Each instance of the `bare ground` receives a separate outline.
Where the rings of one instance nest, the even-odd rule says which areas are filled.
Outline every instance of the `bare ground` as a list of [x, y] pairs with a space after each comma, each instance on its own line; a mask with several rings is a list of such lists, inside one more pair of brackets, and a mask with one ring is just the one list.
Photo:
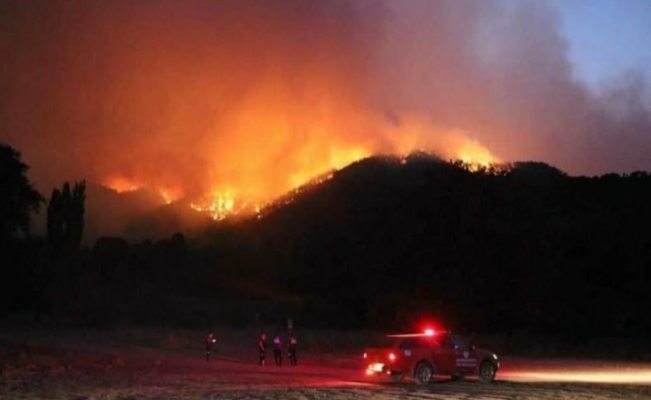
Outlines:
[[428, 386], [420, 386], [408, 380], [398, 384], [365, 376], [359, 354], [352, 352], [338, 354], [315, 352], [299, 354], [299, 366], [256, 366], [255, 351], [217, 350], [216, 358], [206, 364], [200, 346], [188, 347], [172, 343], [143, 345], [137, 341], [110, 341], [111, 333], [105, 333], [101, 345], [93, 338], [58, 336], [55, 340], [44, 335], [32, 335], [22, 342], [15, 340], [16, 336], [0, 336], [0, 399], [122, 399], [368, 399], [651, 399], [651, 364], [575, 360], [503, 357], [497, 381], [491, 384], [485, 384], [471, 378], [461, 381], [453, 381], [443, 376]]

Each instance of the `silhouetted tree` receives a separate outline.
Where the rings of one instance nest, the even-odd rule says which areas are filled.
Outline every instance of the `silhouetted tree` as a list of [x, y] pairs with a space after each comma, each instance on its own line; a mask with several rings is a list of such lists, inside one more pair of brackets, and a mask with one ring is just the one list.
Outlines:
[[33, 273], [32, 269], [37, 261], [39, 253], [39, 243], [30, 237], [30, 219], [31, 213], [38, 212], [44, 199], [33, 187], [26, 177], [28, 166], [21, 161], [21, 154], [10, 146], [0, 143], [0, 253], [2, 257], [0, 264], [0, 315], [13, 311], [25, 310], [28, 306], [30, 289]]
[[78, 250], [81, 242], [84, 226], [85, 200], [85, 181], [75, 183], [75, 187], [71, 190], [69, 182], [65, 182], [61, 190], [57, 189], [53, 190], [48, 206], [47, 223], [47, 239], [52, 255], [56, 258], [64, 254], [72, 254]]
[[41, 194], [36, 191], [26, 177], [26, 173], [29, 167], [20, 160], [21, 154], [10, 146], [0, 143], [0, 239], [3, 243], [20, 236], [29, 236], [30, 213], [39, 211], [41, 203], [45, 201]]

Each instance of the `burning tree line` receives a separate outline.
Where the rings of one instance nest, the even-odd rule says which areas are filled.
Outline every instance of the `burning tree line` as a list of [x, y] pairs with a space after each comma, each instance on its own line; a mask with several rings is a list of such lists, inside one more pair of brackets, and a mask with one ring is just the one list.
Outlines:
[[125, 323], [203, 326], [207, 323], [230, 323], [241, 327], [254, 322], [256, 313], [269, 321], [280, 321], [290, 315], [301, 325], [346, 328], [395, 328], [412, 323], [418, 315], [432, 315], [451, 327], [462, 330], [505, 331], [530, 328], [577, 337], [592, 335], [597, 328], [603, 334], [639, 334], [651, 331], [651, 319], [646, 311], [651, 303], [651, 236], [645, 233], [651, 222], [651, 176], [645, 172], [595, 177], [571, 177], [544, 163], [514, 163], [507, 168], [475, 170], [420, 154], [405, 159], [380, 157], [363, 160], [332, 174], [326, 181], [297, 193], [289, 203], [259, 218], [236, 224], [217, 224], [191, 239], [179, 233], [165, 240], [130, 243], [124, 238], [101, 238], [91, 247], [58, 246], [62, 255], [53, 263], [51, 253], [28, 251], [33, 248], [46, 249], [54, 243], [75, 243], [79, 230], [68, 229], [67, 241], [57, 236], [63, 226], [80, 219], [64, 217], [66, 207], [83, 211], [83, 189], [65, 187], [49, 203], [61, 212], [52, 214], [49, 238], [28, 246], [23, 238], [3, 239], [3, 244], [22, 257], [18, 264], [3, 267], [31, 271], [34, 265], [52, 266], [55, 276], [39, 289], [50, 313], [89, 325]]

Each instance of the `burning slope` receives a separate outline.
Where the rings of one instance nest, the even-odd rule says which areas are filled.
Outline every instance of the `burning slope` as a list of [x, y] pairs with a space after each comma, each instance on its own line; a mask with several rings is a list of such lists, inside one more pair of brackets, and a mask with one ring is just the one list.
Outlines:
[[[519, 107], [535, 106], [528, 94], [556, 85], [546, 81], [529, 88], [530, 77], [564, 79], [563, 73], [551, 69], [547, 75], [527, 70], [522, 85], [513, 86], [507, 78], [518, 77], [498, 54], [477, 54], [482, 24], [517, 18], [537, 20], [538, 14], [485, 13], [483, 2], [415, 1], [413, 7], [403, 2], [255, 0], [133, 2], [118, 0], [104, 4], [80, 1], [35, 1], [27, 7], [18, 2], [7, 10], [8, 31], [16, 33], [1, 44], [13, 56], [7, 60], [2, 108], [2, 136], [22, 151], [40, 189], [45, 193], [65, 179], [98, 182], [122, 192], [146, 186], [159, 192], [168, 203], [184, 198], [217, 219], [232, 213], [258, 210], [267, 203], [322, 175], [374, 154], [407, 154], [415, 150], [485, 166], [497, 160], [493, 152], [506, 159], [544, 159], [546, 154], [574, 154], [576, 148], [561, 140], [547, 140], [558, 132], [568, 132], [555, 110], [546, 108], [542, 114], [522, 113]], [[552, 45], [556, 36], [552, 23], [529, 35], [550, 36], [549, 57], [563, 66], [563, 58]], [[558, 143], [551, 153], [538, 153], [544, 147], [531, 138], [538, 132], [545, 143]], [[582, 104], [580, 88], [567, 84], [576, 104]], [[535, 51], [518, 42], [512, 50]], [[589, 114], [580, 121], [605, 121]], [[547, 106], [566, 103], [549, 100]], [[590, 110], [599, 108], [588, 101]]]
[[[273, 171], [272, 174], [278, 174], [287, 173], [286, 179], [281, 179], [284, 185], [271, 188], [268, 192], [260, 191], [257, 186], [247, 187], [245, 182], [238, 182], [234, 181], [228, 186], [224, 187], [218, 183], [206, 194], [187, 198], [190, 207], [197, 211], [209, 214], [212, 219], [220, 220], [232, 215], [260, 214], [263, 208], [278, 202], [291, 201], [290, 199], [305, 188], [320, 184], [332, 178], [335, 171], [372, 154], [361, 149], [353, 149], [349, 151], [342, 151], [337, 153], [337, 157], [321, 160], [317, 157], [313, 158], [314, 163], [305, 162], [303, 170], [287, 171]], [[473, 170], [491, 165], [499, 160], [477, 142], [457, 133], [451, 133], [449, 137], [450, 142], [444, 148], [451, 152], [446, 154], [448, 159], [459, 160]], [[118, 192], [134, 191], [146, 185], [117, 176], [104, 180], [104, 185]], [[154, 185], [153, 186], [168, 204], [183, 197], [183, 193], [178, 190], [171, 189]], [[402, 154], [409, 154], [415, 149], [402, 146], [401, 148], [410, 150]], [[260, 176], [268, 176], [270, 171], [260, 171]]]
[[[54, 1], [34, 1], [28, 8], [18, 3], [6, 10], [13, 25], [6, 27], [21, 40], [8, 40], [3, 46], [13, 55], [5, 68], [10, 73], [3, 110], [13, 118], [4, 121], [9, 143], [22, 151], [44, 193], [65, 179], [98, 182], [122, 192], [144, 186], [157, 189], [169, 203], [184, 197], [192, 200], [198, 208], [210, 210], [217, 217], [227, 212], [257, 207], [331, 170], [341, 168], [361, 158], [380, 153], [405, 153], [417, 149], [431, 150], [447, 158], [474, 159], [477, 154], [488, 153], [457, 129], [468, 124], [433, 123], [423, 112], [412, 114], [409, 106], [389, 105], [377, 96], [382, 83], [377, 72], [385, 33], [383, 26], [389, 9], [381, 4], [362, 1], [240, 1], [134, 2], [118, 0], [105, 3]], [[28, 130], [40, 131], [38, 137], [26, 134]]]

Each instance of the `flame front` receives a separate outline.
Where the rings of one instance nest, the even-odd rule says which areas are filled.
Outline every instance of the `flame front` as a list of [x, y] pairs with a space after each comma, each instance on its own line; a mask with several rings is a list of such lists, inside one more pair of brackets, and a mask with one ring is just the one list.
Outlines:
[[[309, 143], [303, 148], [299, 147], [296, 154], [286, 156], [298, 160], [296, 169], [292, 170], [279, 169], [270, 175], [278, 177], [279, 186], [267, 186], [263, 183], [256, 183], [249, 186], [243, 186], [233, 181], [230, 189], [212, 188], [210, 196], [204, 196], [192, 202], [191, 207], [198, 211], [207, 213], [217, 221], [235, 215], [260, 214], [266, 206], [273, 203], [288, 204], [303, 188], [323, 183], [333, 177], [332, 172], [374, 154], [372, 146], [366, 147], [354, 143], [345, 144], [338, 148], [331, 148], [327, 142], [313, 145]], [[407, 154], [418, 149], [434, 153], [451, 160], [460, 160], [471, 170], [475, 171], [482, 167], [486, 167], [499, 161], [491, 152], [477, 141], [469, 138], [465, 132], [456, 130], [437, 134], [441, 141], [424, 148], [418, 146], [421, 141], [417, 137], [422, 134], [428, 135], [433, 128], [423, 125], [418, 127], [408, 126], [400, 129], [413, 129], [410, 134], [402, 134], [395, 137], [403, 139], [397, 140], [391, 146], [392, 151]], [[264, 171], [261, 176], [270, 176], [268, 171]], [[265, 187], [264, 191], [259, 191], [260, 187]], [[245, 171], [248, 165], [242, 166]], [[392, 130], [396, 127], [388, 128], [384, 129]]]
[[[460, 160], [471, 170], [477, 170], [499, 161], [490, 151], [463, 130], [441, 130], [425, 120], [410, 120], [399, 125], [375, 122], [367, 124], [380, 132], [380, 137], [389, 138], [381, 143], [365, 141], [355, 142], [355, 136], [329, 134], [343, 128], [333, 124], [310, 126], [308, 122], [299, 121], [305, 133], [301, 143], [293, 144], [291, 132], [295, 131], [296, 121], [276, 115], [258, 116], [255, 123], [248, 119], [238, 125], [242, 131], [241, 140], [245, 141], [257, 132], [266, 132], [265, 137], [271, 142], [277, 141], [281, 144], [277, 148], [264, 146], [249, 149], [250, 157], [239, 162], [240, 154], [235, 154], [212, 167], [213, 183], [205, 194], [193, 195], [178, 188], [171, 190], [162, 186], [154, 186], [168, 204], [183, 197], [189, 197], [190, 207], [196, 211], [208, 214], [215, 221], [238, 215], [260, 215], [269, 204], [288, 204], [303, 188], [322, 183], [333, 177], [333, 172], [361, 159], [380, 153], [405, 154], [418, 150], [432, 153], [449, 160]], [[119, 192], [139, 189], [144, 186], [140, 181], [117, 176], [105, 180], [105, 184]], [[266, 152], [270, 152], [277, 161], [270, 164]], [[233, 143], [234, 148], [242, 147], [243, 143]], [[287, 149], [285, 154], [277, 149]], [[438, 140], [426, 140], [433, 137]]]
[[247, 208], [247, 203], [237, 203], [235, 198], [229, 193], [227, 192], [222, 194], [218, 193], [213, 195], [198, 199], [190, 203], [190, 207], [197, 211], [207, 213], [213, 220], [221, 220], [231, 215], [238, 214]]
[[[112, 165], [111, 176], [121, 176], [127, 170], [132, 182], [143, 183], [161, 192], [167, 203], [184, 197], [195, 208], [218, 220], [234, 214], [257, 212], [280, 197], [333, 171], [375, 154], [407, 154], [413, 151], [427, 151], [448, 159], [460, 159], [472, 165], [482, 165], [495, 161], [493, 155], [477, 141], [468, 128], [460, 129], [450, 123], [439, 124], [425, 111], [412, 111], [407, 104], [380, 101], [381, 93], [367, 41], [374, 41], [375, 28], [339, 22], [354, 17], [354, 6], [346, 3], [314, 2], [300, 6], [276, 8], [270, 1], [237, 13], [246, 19], [235, 25], [229, 18], [223, 19], [217, 35], [201, 35], [198, 26], [213, 34], [213, 22], [206, 25], [178, 23], [175, 36], [167, 36], [166, 47], [160, 48], [161, 34], [167, 35], [169, 25], [161, 25], [159, 29], [138, 27], [125, 43], [148, 43], [152, 46], [119, 47], [120, 60], [111, 85], [102, 96], [111, 117], [105, 131], [139, 133], [126, 136], [111, 136], [111, 145], [120, 149], [104, 165]], [[108, 185], [115, 188], [137, 188], [114, 180]], [[306, 25], [311, 27], [309, 36], [304, 33]], [[239, 10], [238, 1], [231, 6]]]
[[[98, 9], [98, 27], [112, 44], [107, 88], [91, 98], [99, 102], [88, 109], [105, 111], [93, 138], [101, 139], [94, 148], [99, 178], [122, 177], [103, 180], [118, 191], [133, 190], [144, 185], [159, 191], [167, 203], [183, 198], [194, 208], [220, 220], [232, 214], [254, 213], [297, 189], [363, 158], [378, 154], [407, 154], [413, 151], [427, 151], [446, 159], [460, 159], [472, 165], [483, 165], [495, 159], [477, 140], [479, 120], [468, 112], [469, 121], [439, 117], [432, 107], [417, 107], [408, 96], [398, 96], [409, 76], [418, 76], [407, 68], [396, 83], [377, 68], [385, 44], [376, 23], [359, 18], [364, 12], [353, 2], [290, 1], [285, 2], [219, 2], [219, 6], [196, 9], [181, 2], [162, 7], [137, 4], [126, 8], [140, 17], [126, 18], [119, 11], [113, 25], [105, 25], [107, 11]], [[77, 108], [85, 109], [88, 98], [86, 91], [72, 97]], [[473, 105], [478, 99], [465, 95], [463, 104]], [[90, 117], [82, 119], [85, 128]], [[401, 64], [398, 56], [390, 60]]]
[[110, 176], [102, 182], [103, 185], [114, 190], [118, 193], [122, 193], [135, 191], [145, 186], [143, 183], [138, 181], [121, 176]]
[[145, 188], [153, 189], [161, 198], [164, 203], [169, 204], [183, 197], [183, 191], [177, 187], [165, 187], [158, 185], [151, 187], [142, 181], [129, 178], [119, 175], [111, 175], [102, 181], [101, 185], [111, 189], [119, 193], [124, 193], [133, 192]]

